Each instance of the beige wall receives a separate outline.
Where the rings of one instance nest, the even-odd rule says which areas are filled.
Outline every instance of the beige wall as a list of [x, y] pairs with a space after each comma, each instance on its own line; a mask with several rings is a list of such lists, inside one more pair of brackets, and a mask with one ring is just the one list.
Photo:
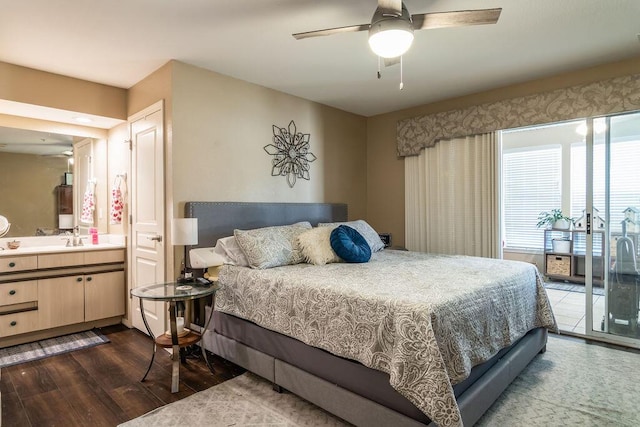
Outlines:
[[455, 98], [395, 112], [371, 117], [367, 121], [367, 219], [376, 230], [393, 233], [393, 245], [404, 245], [404, 161], [396, 156], [396, 123], [402, 119], [444, 111], [459, 109], [474, 105], [538, 93], [575, 85], [587, 83], [640, 72], [640, 57], [633, 59], [609, 64], [497, 89], [463, 97]]
[[67, 158], [48, 157], [35, 155], [11, 153], [0, 153], [0, 207], [0, 214], [6, 217], [11, 224], [11, 229], [7, 237], [24, 236], [34, 236], [37, 228], [43, 228], [56, 229], [58, 224], [57, 209], [57, 202], [55, 188], [62, 183], [63, 174], [67, 171]]
[[[364, 217], [379, 231], [392, 233], [394, 245], [404, 245], [404, 168], [402, 159], [396, 157], [396, 123], [400, 119], [470, 106], [639, 72], [640, 58], [628, 60], [458, 98], [451, 99], [373, 117], [365, 118], [174, 61], [168, 63], [128, 90], [106, 86], [0, 62], [0, 98], [123, 119], [161, 99], [165, 99], [165, 134], [167, 138], [167, 194], [170, 201], [168, 216], [182, 216], [182, 203], [187, 200], [254, 200], [347, 202], [352, 218]], [[287, 186], [283, 177], [270, 177], [270, 157], [261, 148], [270, 142], [272, 125], [286, 126], [293, 119], [301, 132], [311, 133], [311, 151], [319, 158], [311, 165], [311, 181], [300, 180], [292, 190]], [[0, 124], [9, 122], [16, 126], [42, 130], [49, 124], [0, 115]], [[120, 166], [120, 157], [109, 155], [109, 185]], [[118, 147], [115, 141], [127, 133], [121, 127], [109, 140], [109, 147]], [[177, 137], [173, 137], [174, 108], [178, 111]], [[105, 133], [89, 135], [81, 129], [69, 133], [101, 138]], [[185, 164], [197, 171], [196, 175], [184, 172]], [[200, 184], [193, 185], [194, 175], [199, 176]]]
[[111, 191], [117, 174], [124, 174], [120, 187], [122, 191], [122, 195], [126, 198], [130, 177], [127, 173], [129, 169], [130, 155], [129, 144], [126, 142], [129, 140], [128, 127], [128, 123], [124, 123], [109, 130], [108, 134], [107, 143], [107, 206], [108, 210], [107, 215], [107, 229], [110, 234], [117, 234], [126, 235], [128, 231], [128, 204], [125, 203], [123, 213], [123, 219], [121, 224], [111, 224], [109, 215], [112, 198]]
[[[366, 118], [359, 116], [179, 62], [173, 62], [173, 134], [172, 138], [173, 196], [176, 217], [182, 216], [183, 202], [194, 200], [219, 201], [348, 202], [350, 218], [362, 218], [366, 216]], [[298, 132], [310, 133], [310, 150], [318, 159], [311, 163], [310, 180], [298, 179], [292, 189], [283, 176], [271, 177], [271, 157], [262, 148], [272, 142], [272, 125], [287, 127], [291, 120], [295, 121]]]
[[[366, 214], [366, 119], [309, 101], [176, 61], [171, 61], [133, 87], [129, 92], [128, 114], [131, 115], [164, 98], [165, 123], [167, 219], [183, 216], [184, 202], [189, 201], [269, 201], [292, 202], [348, 202], [351, 218], [364, 218]], [[310, 134], [311, 151], [318, 159], [311, 164], [310, 181], [298, 179], [294, 187], [290, 189], [284, 177], [271, 177], [271, 157], [262, 148], [272, 142], [272, 125], [286, 127], [293, 119], [299, 131]], [[179, 265], [181, 250], [177, 247], [173, 259], [169, 260], [168, 275], [173, 275], [171, 264]]]
[[37, 70], [16, 65], [0, 62], [0, 99], [29, 104], [120, 119], [126, 119], [127, 90], [60, 75]]

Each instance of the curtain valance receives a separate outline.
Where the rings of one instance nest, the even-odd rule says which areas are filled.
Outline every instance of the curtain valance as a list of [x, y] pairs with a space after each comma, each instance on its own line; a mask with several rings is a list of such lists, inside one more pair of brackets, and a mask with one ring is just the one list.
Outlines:
[[397, 152], [401, 157], [418, 155], [421, 149], [434, 146], [440, 139], [449, 139], [492, 132], [500, 130], [622, 112], [640, 110], [640, 73], [582, 85], [578, 85], [537, 94], [477, 105], [463, 109], [443, 112], [401, 120], [397, 124]]

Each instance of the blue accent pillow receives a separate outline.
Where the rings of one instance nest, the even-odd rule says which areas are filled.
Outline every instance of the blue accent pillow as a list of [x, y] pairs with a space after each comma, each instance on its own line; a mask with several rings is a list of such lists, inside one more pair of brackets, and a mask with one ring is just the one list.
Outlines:
[[357, 231], [355, 229], [345, 225], [340, 225], [331, 232], [330, 239], [330, 243], [332, 248], [337, 255], [345, 261], [351, 263], [364, 263], [369, 261], [371, 257], [371, 248], [363, 236]]

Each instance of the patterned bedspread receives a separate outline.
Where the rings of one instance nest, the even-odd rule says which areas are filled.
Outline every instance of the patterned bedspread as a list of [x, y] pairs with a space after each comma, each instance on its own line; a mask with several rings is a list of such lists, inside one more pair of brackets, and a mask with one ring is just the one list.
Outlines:
[[535, 266], [526, 263], [473, 257], [441, 255], [386, 250], [374, 254], [370, 262], [363, 264], [330, 264], [322, 266], [299, 264], [263, 270], [226, 266], [220, 271], [219, 279], [223, 287], [217, 294], [216, 309], [248, 320], [275, 331], [389, 374], [390, 384], [440, 426], [462, 425], [452, 386], [468, 377], [472, 367], [489, 359], [501, 349], [513, 343], [536, 326], [556, 330], [555, 319], [540, 277]]

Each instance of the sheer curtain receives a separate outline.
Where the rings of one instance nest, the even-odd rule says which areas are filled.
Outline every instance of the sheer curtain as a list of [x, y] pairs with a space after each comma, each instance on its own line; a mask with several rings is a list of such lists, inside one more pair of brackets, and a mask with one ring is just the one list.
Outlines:
[[415, 251], [488, 257], [497, 257], [499, 253], [498, 238], [499, 223], [497, 149], [496, 134], [492, 132], [484, 134], [440, 141], [432, 147], [423, 149], [418, 156], [405, 157], [405, 191], [406, 233], [405, 240], [407, 249]]

